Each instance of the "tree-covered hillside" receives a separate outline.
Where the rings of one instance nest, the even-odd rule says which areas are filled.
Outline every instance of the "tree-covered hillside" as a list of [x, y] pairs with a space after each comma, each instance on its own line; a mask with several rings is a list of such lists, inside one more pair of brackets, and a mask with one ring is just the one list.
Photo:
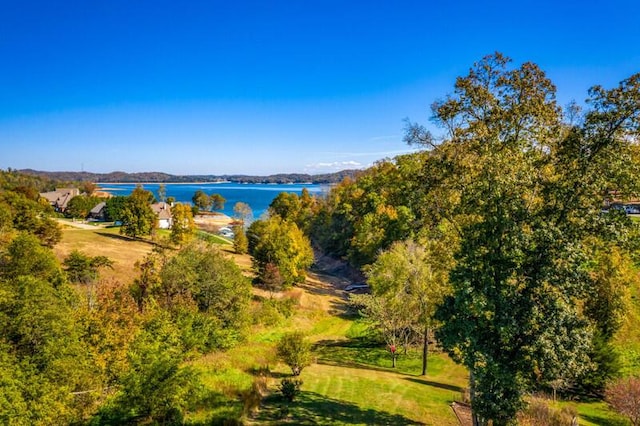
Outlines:
[[277, 184], [300, 183], [330, 184], [339, 182], [348, 176], [353, 177], [360, 171], [356, 170], [346, 170], [334, 173], [312, 175], [308, 174], [277, 174], [266, 176], [234, 175], [175, 175], [159, 172], [147, 172], [129, 173], [116, 171], [108, 173], [74, 172], [54, 172], [27, 169], [19, 171], [25, 175], [39, 176], [48, 179], [60, 181], [75, 182], [120, 183], [173, 183], [196, 182], [210, 182], [229, 181], [239, 183], [273, 183]]

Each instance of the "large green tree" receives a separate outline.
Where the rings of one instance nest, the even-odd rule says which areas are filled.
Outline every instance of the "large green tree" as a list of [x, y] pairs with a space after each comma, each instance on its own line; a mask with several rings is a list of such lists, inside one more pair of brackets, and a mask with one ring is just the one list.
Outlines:
[[249, 308], [251, 284], [232, 260], [228, 259], [214, 246], [195, 241], [184, 248], [176, 255], [167, 260], [160, 271], [160, 282], [152, 286], [149, 293], [162, 306], [189, 323], [185, 328], [199, 328], [199, 323], [204, 334], [209, 334], [203, 339], [193, 335], [202, 342], [202, 349], [210, 349], [216, 346], [221, 347], [228, 346], [238, 339], [247, 325], [249, 318]]
[[590, 91], [590, 110], [579, 125], [565, 124], [555, 100], [555, 87], [535, 64], [526, 63], [518, 67], [510, 67], [508, 58], [496, 53], [475, 64], [466, 77], [457, 78], [454, 93], [433, 106], [435, 120], [447, 133], [439, 145], [420, 125], [410, 125], [406, 137], [410, 141], [429, 145], [431, 162], [441, 165], [438, 179], [430, 179], [431, 191], [439, 191], [447, 204], [443, 213], [458, 231], [461, 239], [455, 266], [450, 275], [453, 294], [445, 300], [437, 315], [443, 322], [438, 334], [440, 342], [452, 356], [469, 368], [471, 375], [472, 404], [476, 423], [513, 424], [517, 412], [523, 405], [523, 395], [539, 383], [548, 383], [561, 377], [578, 375], [589, 364], [588, 353], [592, 343], [590, 321], [580, 310], [592, 279], [588, 269], [589, 253], [585, 244], [587, 237], [596, 236], [615, 244], [625, 225], [616, 215], [603, 215], [601, 211], [603, 200], [611, 189], [626, 194], [635, 194], [635, 182], [629, 178], [638, 168], [632, 160], [631, 141], [637, 140], [640, 105], [640, 75], [633, 76], [611, 91], [596, 87]]
[[139, 184], [129, 196], [122, 207], [120, 214], [120, 218], [122, 221], [122, 225], [120, 232], [125, 235], [136, 238], [140, 236], [150, 235], [156, 227], [157, 223], [157, 218], [151, 207], [150, 203], [154, 198], [152, 193], [143, 189]]
[[453, 248], [450, 241], [443, 243], [433, 240], [422, 244], [411, 241], [399, 242], [395, 243], [387, 250], [381, 253], [376, 260], [367, 270], [368, 282], [372, 289], [374, 296], [381, 297], [398, 303], [396, 309], [405, 311], [410, 319], [412, 327], [421, 338], [423, 349], [422, 375], [426, 375], [427, 369], [429, 337], [436, 325], [434, 319], [435, 311], [449, 291], [448, 274], [453, 262], [452, 256]]
[[113, 221], [123, 221], [122, 213], [126, 204], [128, 197], [124, 196], [114, 196], [106, 200], [106, 215], [108, 220]]
[[119, 385], [115, 394], [101, 409], [94, 423], [99, 424], [183, 424], [183, 417], [199, 398], [201, 386], [199, 375], [192, 367], [182, 365], [186, 355], [181, 349], [177, 328], [165, 313], [159, 312], [145, 323], [145, 330], [139, 333], [131, 344], [128, 354], [129, 367], [119, 379]]
[[199, 211], [207, 211], [211, 208], [212, 200], [205, 192], [201, 190], [197, 190], [192, 197], [192, 202], [194, 206], [198, 208]]
[[306, 272], [313, 262], [313, 253], [310, 242], [294, 222], [286, 221], [276, 215], [264, 220], [255, 221], [249, 228], [247, 234], [249, 241], [249, 252], [253, 257], [254, 266], [261, 278], [268, 263], [276, 266], [280, 272], [284, 285], [289, 287], [304, 281], [306, 277]]
[[79, 219], [85, 219], [88, 217], [89, 213], [97, 204], [101, 202], [101, 198], [85, 195], [78, 195], [69, 200], [65, 213], [67, 216]]
[[181, 246], [189, 241], [194, 237], [196, 229], [191, 207], [187, 204], [177, 203], [171, 207], [172, 218], [171, 233], [170, 239], [176, 245]]
[[0, 422], [10, 424], [43, 424], [72, 423], [80, 421], [87, 406], [93, 404], [93, 397], [75, 398], [73, 392], [94, 388], [97, 381], [93, 375], [93, 367], [80, 341], [81, 325], [76, 322], [74, 316], [77, 298], [66, 282], [54, 255], [49, 248], [43, 247], [35, 236], [21, 232], [13, 239], [0, 259], [0, 327], [3, 331], [0, 338]]

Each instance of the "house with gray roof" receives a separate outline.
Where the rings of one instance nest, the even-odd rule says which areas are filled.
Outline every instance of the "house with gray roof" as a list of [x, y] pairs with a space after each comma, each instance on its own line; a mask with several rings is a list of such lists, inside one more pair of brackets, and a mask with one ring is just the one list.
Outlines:
[[56, 188], [56, 190], [48, 192], [40, 193], [40, 196], [48, 201], [55, 211], [60, 212], [65, 212], [68, 202], [74, 197], [81, 194], [79, 188]]
[[106, 202], [101, 202], [96, 205], [96, 206], [92, 208], [90, 212], [89, 211], [88, 219], [93, 220], [104, 221], [106, 218]]

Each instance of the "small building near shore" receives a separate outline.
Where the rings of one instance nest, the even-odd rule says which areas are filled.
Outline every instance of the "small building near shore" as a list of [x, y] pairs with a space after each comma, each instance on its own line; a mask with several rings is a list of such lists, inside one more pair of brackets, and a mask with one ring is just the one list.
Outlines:
[[151, 204], [152, 211], [157, 215], [158, 221], [158, 229], [170, 229], [172, 225], [172, 217], [170, 205], [164, 202], [157, 203]]
[[101, 202], [94, 207], [93, 207], [89, 213], [88, 218], [90, 220], [104, 221], [106, 218], [106, 202]]

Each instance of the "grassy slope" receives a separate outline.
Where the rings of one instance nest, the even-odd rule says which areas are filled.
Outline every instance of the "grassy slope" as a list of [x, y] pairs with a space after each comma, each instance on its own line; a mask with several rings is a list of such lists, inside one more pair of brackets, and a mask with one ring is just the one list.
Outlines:
[[[391, 369], [388, 354], [384, 349], [359, 338], [362, 334], [363, 325], [344, 315], [344, 300], [332, 284], [333, 278], [311, 275], [306, 283], [296, 290], [300, 305], [294, 316], [273, 327], [256, 326], [244, 344], [225, 352], [205, 355], [192, 363], [202, 374], [204, 384], [211, 393], [207, 406], [189, 416], [188, 421], [195, 423], [207, 422], [213, 418], [240, 416], [242, 409], [239, 392], [250, 388], [256, 374], [261, 368], [270, 370], [269, 387], [271, 395], [266, 397], [260, 411], [250, 422], [257, 424], [422, 424], [457, 425], [449, 403], [458, 397], [468, 378], [465, 370], [440, 353], [430, 357], [428, 376], [420, 378], [420, 355], [415, 351], [399, 358], [397, 370]], [[136, 273], [134, 264], [153, 248], [152, 244], [120, 238], [117, 229], [82, 230], [66, 228], [61, 243], [54, 249], [61, 259], [73, 249], [78, 249], [90, 255], [105, 255], [116, 261], [114, 271], [103, 271], [103, 276], [130, 282]], [[316, 362], [303, 371], [301, 378], [304, 382], [300, 398], [287, 409], [275, 391], [280, 378], [289, 376], [287, 368], [276, 360], [273, 346], [283, 333], [294, 329], [306, 330], [315, 345]], [[603, 403], [575, 404], [583, 425], [624, 425]], [[640, 309], [635, 288], [635, 310], [621, 333], [629, 348], [637, 348], [640, 341], [640, 331], [637, 326]], [[233, 255], [237, 263], [248, 274], [251, 266], [250, 257]], [[223, 249], [230, 252], [230, 245], [225, 245]]]
[[[241, 413], [240, 403], [236, 402], [238, 391], [250, 388], [254, 373], [265, 366], [270, 370], [269, 387], [271, 394], [264, 401], [262, 408], [252, 422], [259, 424], [280, 424], [284, 422], [294, 424], [423, 424], [455, 425], [456, 421], [449, 403], [458, 397], [467, 379], [466, 371], [441, 354], [434, 355], [431, 360], [428, 377], [420, 377], [420, 356], [417, 350], [399, 358], [397, 370], [391, 369], [387, 352], [381, 347], [353, 337], [360, 336], [362, 328], [354, 319], [343, 316], [344, 301], [335, 289], [313, 274], [302, 289], [299, 309], [294, 316], [276, 327], [257, 327], [251, 335], [248, 342], [225, 353], [210, 354], [192, 363], [203, 374], [206, 385], [220, 396], [219, 402], [228, 397], [228, 403], [214, 411], [202, 411], [191, 417], [190, 421], [204, 421], [212, 415], [222, 416]], [[289, 406], [287, 415], [283, 415], [284, 404], [278, 396], [276, 388], [280, 379], [291, 374], [287, 367], [277, 362], [273, 346], [283, 333], [295, 329], [305, 330], [315, 344], [315, 363], [305, 369], [300, 377], [304, 382], [300, 398]]]
[[53, 249], [61, 262], [72, 250], [79, 250], [88, 255], [93, 256], [103, 255], [114, 261], [113, 269], [101, 269], [101, 279], [115, 279], [124, 283], [131, 282], [133, 277], [137, 275], [135, 268], [135, 262], [141, 259], [152, 250], [153, 244], [146, 242], [129, 239], [119, 234], [119, 228], [98, 228], [91, 230], [64, 227], [62, 241]]

